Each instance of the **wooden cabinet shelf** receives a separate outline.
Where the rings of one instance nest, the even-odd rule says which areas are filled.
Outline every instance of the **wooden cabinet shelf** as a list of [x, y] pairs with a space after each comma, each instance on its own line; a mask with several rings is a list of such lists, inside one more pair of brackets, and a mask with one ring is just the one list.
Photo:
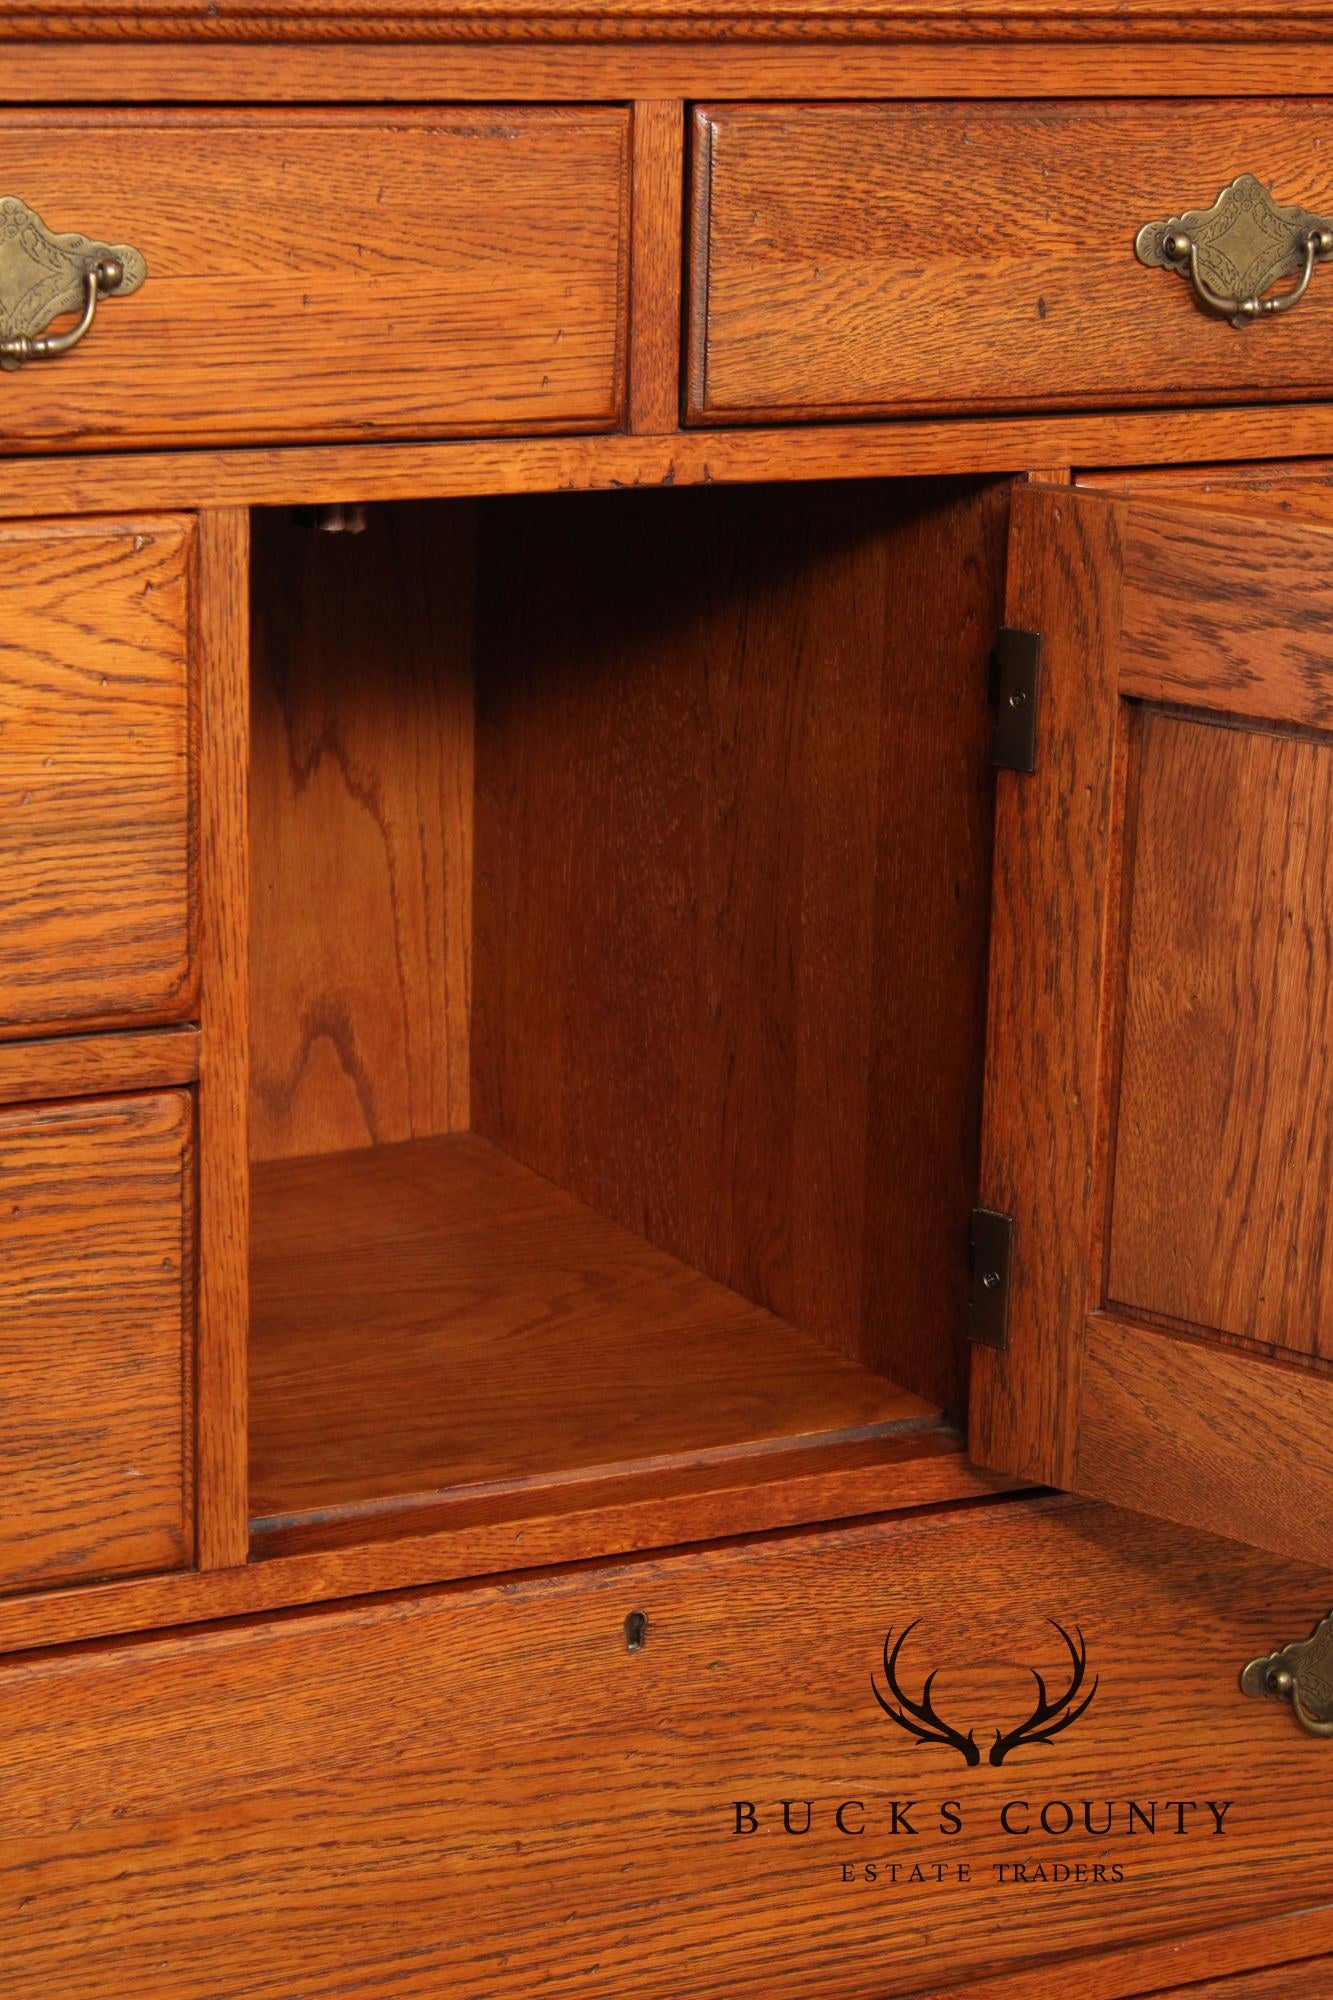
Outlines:
[[444, 1494], [507, 1493], [623, 1471], [662, 1470], [782, 1444], [829, 1445], [933, 1425], [938, 1413], [928, 1404], [604, 1218], [472, 1134], [259, 1166], [253, 1180], [251, 1423], [252, 1504], [258, 1532], [426, 1504]]

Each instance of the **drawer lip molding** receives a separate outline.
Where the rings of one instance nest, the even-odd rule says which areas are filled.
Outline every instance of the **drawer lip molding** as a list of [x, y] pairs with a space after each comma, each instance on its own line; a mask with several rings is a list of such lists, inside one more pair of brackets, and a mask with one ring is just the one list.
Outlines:
[[631, 112], [627, 106], [589, 106], [68, 111], [55, 148], [44, 113], [8, 112], [0, 129], [0, 189], [27, 202], [54, 232], [78, 223], [141, 251], [150, 276], [128, 309], [99, 314], [96, 334], [53, 366], [30, 366], [3, 377], [4, 453], [154, 446], [612, 431], [625, 410]]
[[1333, 387], [1333, 287], [1314, 285], [1298, 311], [1239, 335], [1172, 274], [1145, 271], [1134, 246], [1145, 217], [1206, 206], [1239, 175], [1256, 175], [1282, 204], [1323, 212], [1333, 208], [1333, 172], [1324, 146], [1327, 100], [718, 104], [695, 110], [687, 422], [718, 425], [996, 412], [1185, 406], [1319, 397]]

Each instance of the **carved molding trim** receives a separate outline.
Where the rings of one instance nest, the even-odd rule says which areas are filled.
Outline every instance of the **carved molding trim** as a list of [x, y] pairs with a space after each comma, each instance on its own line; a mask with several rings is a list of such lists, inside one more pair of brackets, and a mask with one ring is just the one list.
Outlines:
[[83, 0], [57, 6], [50, 0], [0, 0], [0, 41], [402, 41], [587, 43], [678, 41], [1051, 43], [1310, 42], [1333, 29], [1333, 0], [1136, 0], [1131, 12], [1121, 0], [865, 0], [854, 6], [830, 0], [699, 0], [550, 0], [543, 7], [528, 0], [272, 0], [266, 5], [247, 0]]

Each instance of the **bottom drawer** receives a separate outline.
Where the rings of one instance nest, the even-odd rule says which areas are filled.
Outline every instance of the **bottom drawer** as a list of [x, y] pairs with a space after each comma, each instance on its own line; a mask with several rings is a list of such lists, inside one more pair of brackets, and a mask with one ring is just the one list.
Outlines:
[[0, 1591], [126, 1572], [167, 1568], [188, 1561], [191, 1546], [187, 1426], [190, 1313], [188, 1193], [193, 1101], [184, 1090], [0, 1110]]
[[[438, 2000], [506, 1996], [863, 1996], [932, 1992], [1009, 1964], [1232, 1924], [1312, 1901], [1333, 1860], [1328, 1798], [1333, 1746], [1302, 1735], [1286, 1710], [1240, 1697], [1236, 1673], [1249, 1656], [1307, 1630], [1333, 1599], [1330, 1577], [1079, 1503], [1003, 1504], [397, 1599], [10, 1662], [0, 1670], [0, 1994], [20, 2000]], [[909, 1627], [894, 1678], [918, 1706], [927, 1681], [943, 1739], [919, 1744], [885, 1713], [884, 1637]], [[1074, 1676], [1052, 1618], [1085, 1640], [1087, 1664], [1059, 1731], [1032, 1722], [1038, 1668], [1053, 1699]], [[643, 1648], [627, 1650], [625, 1619], [647, 1615]], [[1043, 1979], [1024, 1991], [1112, 1993]]]

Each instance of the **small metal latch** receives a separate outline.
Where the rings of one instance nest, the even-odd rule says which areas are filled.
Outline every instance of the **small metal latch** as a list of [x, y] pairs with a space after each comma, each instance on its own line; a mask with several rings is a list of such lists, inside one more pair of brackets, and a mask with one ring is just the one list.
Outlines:
[[992, 756], [994, 767], [1029, 774], [1035, 772], [1037, 715], [1039, 695], [1042, 643], [1040, 634], [1014, 628], [1001, 627], [992, 659], [996, 708]]
[[1288, 1701], [1300, 1724], [1312, 1734], [1333, 1739], [1333, 1612], [1329, 1613], [1307, 1640], [1294, 1642], [1271, 1654], [1248, 1663], [1241, 1676], [1241, 1689], [1247, 1696]]
[[1015, 1225], [1013, 1217], [1005, 1213], [979, 1208], [972, 1212], [970, 1235], [972, 1258], [972, 1292], [968, 1332], [973, 1343], [1001, 1351], [1008, 1348], [1008, 1315], [1012, 1251]]
[[292, 518], [297, 526], [331, 534], [340, 533], [358, 535], [364, 532], [367, 526], [366, 509], [363, 503], [336, 503], [332, 504], [295, 506], [292, 510]]

